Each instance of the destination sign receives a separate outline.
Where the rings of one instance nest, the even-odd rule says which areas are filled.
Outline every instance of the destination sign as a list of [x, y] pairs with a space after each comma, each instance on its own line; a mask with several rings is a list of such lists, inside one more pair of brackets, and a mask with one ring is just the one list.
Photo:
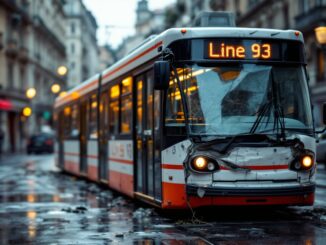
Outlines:
[[280, 44], [278, 43], [261, 40], [251, 40], [231, 39], [229, 40], [206, 40], [206, 45], [205, 58], [214, 59], [224, 59], [249, 60], [280, 60]]

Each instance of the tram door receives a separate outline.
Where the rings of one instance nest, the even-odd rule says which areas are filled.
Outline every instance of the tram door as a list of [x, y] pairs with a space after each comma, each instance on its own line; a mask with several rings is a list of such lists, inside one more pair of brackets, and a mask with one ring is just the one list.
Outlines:
[[83, 101], [80, 106], [80, 136], [79, 134], [80, 140], [80, 173], [85, 174], [87, 174], [87, 150], [88, 130], [88, 126], [87, 121], [88, 115], [87, 110], [88, 112], [88, 105], [87, 100], [85, 101]]
[[[159, 108], [154, 107], [155, 97], [154, 99], [153, 80], [153, 72], [151, 71], [136, 78], [136, 109], [137, 113], [136, 128], [136, 155], [137, 165], [136, 169], [137, 181], [137, 191], [156, 198], [157, 199], [161, 199], [161, 177], [160, 159], [158, 159], [155, 153], [156, 143], [154, 135], [156, 135], [154, 125], [154, 114], [155, 114], [159, 113]], [[155, 109], [157, 112], [153, 113]], [[158, 181], [154, 180], [158, 179]]]
[[58, 152], [59, 156], [58, 159], [58, 164], [60, 168], [63, 168], [64, 166], [64, 147], [63, 143], [64, 139], [64, 116], [63, 111], [59, 111], [61, 112], [58, 114], [57, 124], [58, 132], [57, 136], [58, 138]]
[[108, 94], [107, 92], [103, 92], [100, 97], [99, 110], [99, 132], [98, 143], [99, 143], [98, 147], [99, 153], [98, 151], [99, 159], [99, 170], [98, 177], [99, 175], [99, 180], [103, 181], [107, 181], [108, 164]]

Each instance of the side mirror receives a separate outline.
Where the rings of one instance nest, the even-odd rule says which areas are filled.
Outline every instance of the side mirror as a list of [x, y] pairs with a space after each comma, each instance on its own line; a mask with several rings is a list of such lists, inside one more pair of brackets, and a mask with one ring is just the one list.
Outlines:
[[167, 61], [156, 61], [154, 64], [154, 89], [157, 90], [167, 90], [169, 86], [170, 74], [170, 63]]

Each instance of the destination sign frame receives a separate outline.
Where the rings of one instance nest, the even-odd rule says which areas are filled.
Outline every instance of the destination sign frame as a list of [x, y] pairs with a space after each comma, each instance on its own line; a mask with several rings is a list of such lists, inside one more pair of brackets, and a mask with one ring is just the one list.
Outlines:
[[246, 39], [214, 39], [212, 40], [205, 40], [204, 49], [204, 58], [212, 60], [256, 60], [275, 61], [282, 60], [281, 53], [282, 47], [282, 43], [274, 41], [261, 39], [262, 40]]

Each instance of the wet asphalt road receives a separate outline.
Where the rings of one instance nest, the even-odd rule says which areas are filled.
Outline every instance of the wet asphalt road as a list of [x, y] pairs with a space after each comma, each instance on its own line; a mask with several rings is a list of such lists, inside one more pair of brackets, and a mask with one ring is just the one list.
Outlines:
[[151, 244], [306, 244], [326, 244], [326, 172], [323, 167], [319, 166], [317, 194], [315, 207], [269, 208], [224, 208], [197, 210], [194, 218], [190, 212], [162, 212], [124, 197], [105, 188], [61, 173], [55, 168], [53, 155], [29, 156], [21, 155], [19, 156], [7, 156], [0, 158], [0, 244]]

